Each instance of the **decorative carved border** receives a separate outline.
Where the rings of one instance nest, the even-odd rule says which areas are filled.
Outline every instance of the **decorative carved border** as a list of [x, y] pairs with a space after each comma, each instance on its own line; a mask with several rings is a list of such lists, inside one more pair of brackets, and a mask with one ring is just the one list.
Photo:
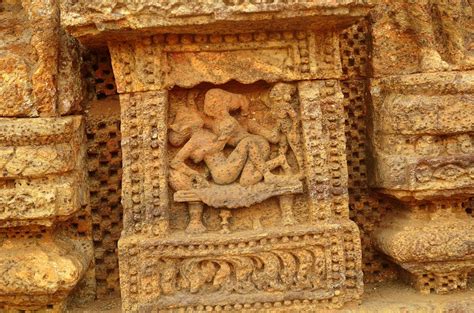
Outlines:
[[305, 148], [306, 167], [305, 171], [310, 201], [310, 215], [314, 221], [335, 216], [348, 218], [347, 165], [345, 151], [343, 96], [338, 82], [333, 80], [326, 81], [310, 81], [300, 82], [298, 86], [300, 100], [304, 150]]
[[168, 225], [168, 185], [167, 181], [168, 177], [167, 158], [167, 112], [168, 106], [167, 91], [152, 91], [143, 93], [125, 94], [120, 95], [122, 128], [123, 178], [122, 198], [124, 210], [124, 229], [126, 233], [139, 233], [151, 230], [155, 233], [166, 233]]
[[265, 80], [274, 82], [280, 80], [292, 81], [299, 80], [323, 79], [339, 78], [341, 71], [339, 56], [339, 38], [335, 32], [328, 32], [321, 36], [309, 31], [286, 31], [284, 32], [259, 32], [223, 35], [191, 34], [177, 34], [159, 35], [126, 42], [109, 42], [114, 72], [117, 79], [117, 88], [120, 93], [124, 93], [168, 89], [174, 86], [191, 87], [203, 81], [188, 81], [172, 77], [173, 68], [170, 62], [170, 56], [178, 54], [191, 55], [206, 52], [211, 53], [216, 52], [224, 59], [234, 59], [230, 56], [225, 58], [227, 52], [250, 50], [255, 52], [255, 61], [259, 60], [258, 51], [273, 49], [288, 50], [292, 60], [287, 70], [277, 75], [273, 73], [264, 71], [252, 73], [248, 78], [241, 78], [243, 72], [227, 73], [227, 75], [215, 74], [211, 71], [203, 80], [215, 84], [221, 84], [233, 79], [245, 83], [253, 83], [259, 80]]
[[[300, 227], [289, 229], [274, 228], [259, 232], [252, 231], [238, 237], [230, 235], [210, 239], [208, 235], [201, 235], [191, 238], [185, 236], [160, 239], [152, 238], [140, 240], [134, 236], [120, 242], [120, 266], [129, 276], [123, 283], [124, 309], [131, 312], [152, 309], [164, 309], [193, 308], [197, 310], [202, 306], [214, 310], [226, 307], [233, 309], [246, 308], [266, 308], [302, 304], [323, 304], [330, 307], [339, 307], [347, 301], [357, 299], [362, 293], [362, 276], [360, 258], [360, 242], [358, 229], [353, 222], [326, 223], [320, 226]], [[319, 290], [287, 290], [276, 296], [265, 293], [253, 292], [251, 294], [219, 293], [219, 302], [215, 298], [217, 294], [209, 293], [199, 295], [199, 301], [193, 294], [179, 293], [188, 303], [177, 302], [172, 299], [173, 291], [167, 297], [159, 283], [168, 278], [167, 274], [159, 263], [160, 259], [178, 259], [182, 262], [209, 258], [217, 260], [221, 257], [243, 257], [264, 251], [276, 253], [280, 248], [289, 251], [316, 246], [323, 247], [325, 251], [326, 287]]]
[[[123, 180], [124, 229], [126, 233], [151, 232], [156, 235], [168, 233], [168, 200], [167, 133], [167, 121], [168, 91], [151, 91], [121, 95], [122, 122]], [[348, 218], [347, 169], [345, 154], [345, 142], [342, 94], [337, 81], [305, 81], [298, 84], [300, 98], [301, 122], [306, 169], [310, 215], [312, 222], [337, 216]]]

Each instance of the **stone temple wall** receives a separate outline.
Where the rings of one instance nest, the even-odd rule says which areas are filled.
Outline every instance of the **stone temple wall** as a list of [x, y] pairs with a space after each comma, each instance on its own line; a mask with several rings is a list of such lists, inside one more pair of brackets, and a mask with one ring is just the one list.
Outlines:
[[177, 1], [0, 0], [0, 312], [59, 312], [78, 307], [92, 299], [121, 298], [123, 312], [174, 311], [286, 311], [338, 309], [363, 301], [364, 284], [402, 280], [424, 294], [465, 290], [474, 268], [473, 172], [474, 154], [474, 8], [469, 1], [344, 0], [340, 1], [219, 0]]

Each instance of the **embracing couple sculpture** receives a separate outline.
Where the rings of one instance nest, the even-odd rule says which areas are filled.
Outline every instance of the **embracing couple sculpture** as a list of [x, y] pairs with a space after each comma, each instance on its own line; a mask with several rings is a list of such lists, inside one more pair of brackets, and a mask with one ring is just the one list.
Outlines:
[[[300, 145], [298, 116], [292, 106], [292, 98], [296, 91], [295, 85], [278, 83], [272, 87], [266, 104], [274, 120], [274, 124], [268, 128], [248, 117], [250, 101], [246, 96], [215, 88], [207, 91], [204, 97], [203, 112], [199, 111], [195, 102], [196, 94], [192, 92], [188, 93], [187, 105], [178, 111], [173, 122], [170, 126], [169, 141], [172, 145], [180, 148], [170, 163], [170, 183], [175, 191], [175, 201], [188, 203], [190, 218], [186, 233], [203, 233], [206, 229], [202, 222], [203, 202], [214, 207], [227, 208], [220, 211], [222, 232], [229, 233], [230, 208], [236, 208], [260, 202], [272, 196], [278, 196], [284, 225], [294, 224], [292, 209], [293, 193], [302, 192], [301, 175], [303, 164], [303, 158]], [[197, 164], [203, 162], [206, 166], [204, 172], [194, 169], [187, 165], [188, 159]], [[238, 110], [246, 122], [241, 124], [231, 113]], [[295, 162], [292, 168], [287, 161], [288, 152], [293, 152]], [[278, 152], [276, 157], [271, 158], [271, 144], [278, 145]], [[260, 222], [256, 221], [257, 229]]]
[[[269, 96], [269, 105], [272, 113], [276, 120], [276, 125], [270, 129], [258, 124], [256, 121], [249, 119], [245, 128], [230, 112], [240, 109], [241, 116], [248, 116], [249, 100], [246, 96], [215, 88], [207, 91], [204, 98], [203, 113], [198, 110], [194, 102], [194, 95], [190, 92], [188, 99], [188, 105], [177, 112], [176, 118], [170, 127], [169, 140], [172, 146], [182, 147], [171, 161], [170, 183], [175, 190], [183, 190], [205, 188], [212, 184], [207, 179], [206, 175], [193, 169], [185, 163], [189, 159], [196, 163], [204, 162], [214, 184], [227, 185], [238, 181], [241, 186], [250, 186], [262, 181], [268, 184], [275, 184], [284, 183], [286, 178], [292, 174], [291, 169], [287, 162], [286, 153], [289, 147], [293, 152], [301, 171], [302, 155], [299, 146], [298, 120], [295, 112], [291, 105], [291, 99], [296, 90], [292, 84], [278, 83], [271, 90]], [[279, 153], [277, 157], [270, 159], [270, 144], [279, 144]], [[270, 172], [278, 167], [282, 167], [284, 175], [278, 175]], [[223, 152], [225, 147], [232, 147], [232, 152], [227, 155]]]

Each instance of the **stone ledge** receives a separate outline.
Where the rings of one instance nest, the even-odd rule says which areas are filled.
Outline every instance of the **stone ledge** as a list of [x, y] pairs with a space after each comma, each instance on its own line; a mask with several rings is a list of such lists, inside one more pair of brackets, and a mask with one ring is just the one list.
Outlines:
[[88, 196], [85, 181], [85, 166], [83, 158], [85, 153], [84, 140], [84, 125], [82, 116], [71, 116], [59, 118], [0, 118], [0, 228], [22, 226], [32, 224], [50, 226], [57, 220], [65, 220], [87, 203]]

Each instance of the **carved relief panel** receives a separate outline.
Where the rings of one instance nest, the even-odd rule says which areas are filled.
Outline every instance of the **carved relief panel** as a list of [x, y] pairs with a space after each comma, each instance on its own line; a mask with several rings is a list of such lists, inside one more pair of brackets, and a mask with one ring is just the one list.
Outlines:
[[263, 303], [273, 306], [287, 299], [290, 306], [305, 300], [315, 305], [327, 304], [337, 306], [359, 297], [362, 290], [362, 273], [360, 267], [360, 245], [357, 228], [348, 218], [347, 173], [342, 95], [339, 85], [338, 38], [332, 31], [319, 36], [309, 31], [282, 32], [221, 35], [159, 35], [129, 42], [113, 42], [109, 44], [121, 102], [122, 119], [124, 233], [119, 243], [122, 292], [125, 310], [188, 308], [200, 310], [200, 305], [240, 308], [257, 307]]

